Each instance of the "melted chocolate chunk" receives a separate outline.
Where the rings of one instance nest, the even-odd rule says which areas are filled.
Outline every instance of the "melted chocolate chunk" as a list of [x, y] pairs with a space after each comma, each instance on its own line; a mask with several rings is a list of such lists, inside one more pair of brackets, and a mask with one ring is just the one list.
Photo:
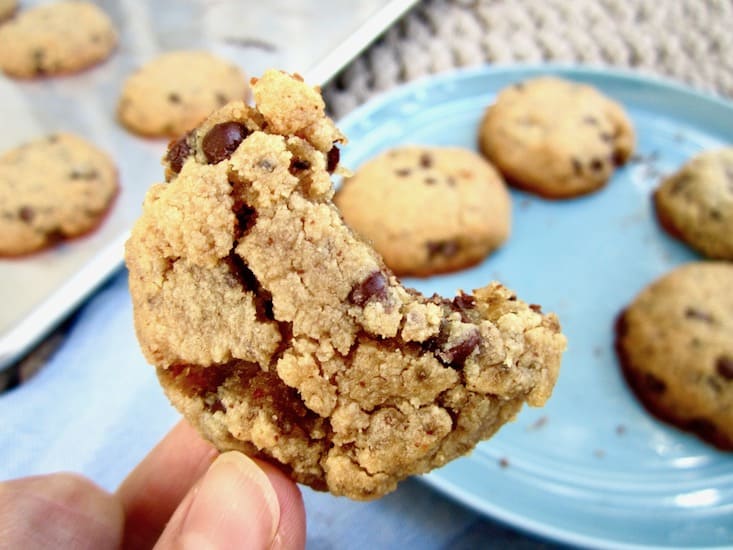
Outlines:
[[431, 155], [427, 153], [423, 153], [420, 157], [420, 166], [423, 168], [427, 168], [425, 169], [432, 167], [433, 163], [433, 159]]
[[204, 137], [202, 141], [202, 149], [209, 164], [214, 164], [229, 158], [239, 145], [251, 132], [241, 123], [231, 121], [215, 125]]
[[446, 351], [446, 357], [451, 367], [458, 368], [463, 367], [468, 356], [479, 346], [481, 338], [477, 329], [472, 331], [460, 342]]
[[245, 290], [251, 291], [254, 295], [254, 301], [256, 312], [256, 319], [261, 322], [272, 321], [274, 317], [272, 299], [272, 295], [269, 291], [262, 287], [258, 279], [241, 257], [232, 251], [226, 261], [231, 271], [238, 280]]
[[331, 150], [327, 153], [327, 171], [332, 174], [336, 168], [340, 160], [340, 150], [334, 145]]
[[170, 166], [171, 170], [175, 173], [180, 173], [180, 172], [185, 161], [192, 152], [188, 143], [188, 138], [190, 134], [187, 134], [179, 139], [170, 143], [168, 149], [166, 156], [166, 159]]
[[718, 375], [727, 380], [733, 380], [733, 358], [726, 356], [719, 356], [716, 362], [716, 371]]
[[238, 225], [236, 234], [238, 239], [245, 235], [255, 224], [257, 219], [257, 211], [246, 203], [242, 203], [241, 205], [235, 205], [235, 213]]
[[360, 283], [353, 287], [348, 296], [348, 300], [355, 305], [362, 307], [369, 301], [374, 298], [380, 300], [384, 300], [387, 296], [387, 279], [381, 271], [375, 271]]
[[600, 172], [603, 168], [604, 164], [602, 160], [598, 158], [593, 158], [591, 161], [590, 166], [592, 170], [596, 172]]

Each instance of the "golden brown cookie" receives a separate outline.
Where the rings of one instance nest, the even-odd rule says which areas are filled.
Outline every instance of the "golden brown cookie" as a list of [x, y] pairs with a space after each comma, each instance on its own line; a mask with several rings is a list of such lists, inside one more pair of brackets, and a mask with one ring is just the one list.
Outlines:
[[673, 236], [680, 239], [706, 256], [715, 259], [733, 260], [733, 148], [726, 148], [702, 153], [690, 160], [675, 173], [663, 180], [654, 195], [655, 210], [661, 225]]
[[269, 70], [254, 85], [255, 108], [234, 102], [213, 113], [202, 125], [170, 146], [166, 158], [168, 182], [151, 187], [126, 249], [136, 330], [145, 357], [155, 366], [163, 388], [174, 405], [220, 450], [235, 449], [275, 462], [301, 484], [358, 499], [376, 498], [394, 489], [400, 479], [435, 468], [467, 452], [517, 414], [524, 403], [541, 406], [552, 393], [565, 343], [556, 317], [526, 304], [498, 282], [451, 299], [425, 297], [402, 286], [374, 251], [346, 226], [331, 200], [333, 193], [329, 173], [337, 169], [343, 136], [326, 115], [319, 91], [284, 73]]
[[722, 449], [733, 450], [733, 264], [721, 262], [695, 262], [677, 268], [651, 284], [641, 292], [620, 316], [617, 325], [616, 346], [626, 379], [635, 393], [648, 410], [661, 419], [693, 433]]
[[511, 205], [509, 194], [501, 177], [483, 158], [469, 150], [453, 147], [405, 146], [391, 149], [368, 161], [350, 178], [345, 180], [334, 199], [346, 222], [381, 254], [387, 266], [398, 276], [426, 276], [461, 269], [479, 262], [506, 240], [510, 231]]
[[110, 207], [118, 191], [118, 181], [116, 168], [108, 156], [81, 138], [67, 133], [59, 133], [33, 141], [0, 155], [0, 256], [14, 256], [33, 252], [86, 233], [97, 227]]
[[161, 55], [150, 61], [134, 73], [125, 81], [118, 105], [118, 119], [130, 130], [141, 135], [155, 137], [178, 137], [193, 128], [214, 110], [233, 100], [247, 100], [249, 90], [244, 73], [237, 66], [206, 52], [198, 51], [176, 51]]
[[72, 73], [92, 66], [107, 58], [117, 45], [117, 33], [109, 17], [93, 3], [82, 1], [63, 1], [44, 5], [21, 12], [14, 19], [0, 26], [0, 70], [13, 77], [26, 78]]
[[602, 187], [612, 175], [616, 167], [625, 163], [633, 152], [635, 139], [632, 124], [621, 106], [590, 86], [548, 76], [521, 82], [503, 90], [486, 110], [479, 129], [479, 143], [481, 151], [502, 173], [510, 184], [547, 198], [556, 199], [567, 198], [589, 193]]

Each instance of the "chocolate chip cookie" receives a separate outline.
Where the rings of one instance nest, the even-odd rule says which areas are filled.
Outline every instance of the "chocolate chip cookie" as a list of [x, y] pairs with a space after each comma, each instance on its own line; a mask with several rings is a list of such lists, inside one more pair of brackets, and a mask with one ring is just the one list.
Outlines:
[[630, 386], [649, 411], [661, 419], [697, 435], [722, 449], [733, 450], [733, 264], [722, 262], [694, 262], [675, 269], [645, 288], [619, 317], [617, 324], [616, 346], [623, 371]]
[[118, 181], [116, 167], [107, 155], [83, 139], [72, 134], [60, 133], [32, 141], [0, 155], [0, 256], [15, 256], [37, 251], [71, 238], [87, 233], [97, 227], [109, 209], [118, 191]]
[[168, 182], [152, 186], [125, 249], [137, 335], [146, 358], [152, 363], [171, 402], [219, 449], [236, 449], [275, 462], [300, 483], [357, 499], [373, 499], [393, 490], [400, 479], [438, 467], [468, 451], [516, 415], [525, 402], [539, 407], [551, 396], [565, 343], [557, 318], [521, 301], [499, 282], [451, 299], [424, 296], [401, 285], [376, 252], [346, 226], [334, 204], [330, 173], [339, 170], [339, 145], [346, 140], [325, 113], [321, 94], [294, 76], [270, 70], [253, 85], [256, 108], [236, 101], [211, 114], [199, 127], [171, 145], [165, 158]]
[[725, 148], [701, 153], [689, 161], [675, 173], [663, 180], [654, 195], [654, 205], [659, 222], [671, 235], [681, 240], [709, 258], [728, 260], [733, 260], [733, 148]]
[[386, 151], [361, 166], [354, 176], [345, 180], [333, 199], [351, 228], [371, 243], [390, 269], [398, 276], [427, 276], [461, 269], [479, 262], [506, 240], [510, 231], [511, 204], [509, 194], [501, 177], [482, 157], [469, 150], [452, 147], [404, 146]]
[[193, 128], [215, 109], [233, 100], [247, 100], [249, 90], [244, 73], [237, 66], [209, 53], [201, 51], [176, 51], [163, 54], [150, 61], [127, 78], [124, 84], [118, 104], [118, 119], [130, 130], [143, 136], [176, 138]]
[[116, 47], [118, 35], [111, 21], [104, 11], [92, 3], [81, 1], [64, 1], [43, 5], [21, 12], [15, 18], [0, 26], [0, 70], [13, 77], [26, 78], [72, 73], [92, 66], [107, 58]]
[[479, 143], [481, 151], [502, 173], [510, 184], [547, 198], [562, 199], [590, 193], [604, 186], [617, 167], [625, 163], [633, 152], [635, 139], [631, 121], [621, 106], [592, 87], [554, 77], [546, 76], [518, 83], [500, 92], [495, 102], [487, 108], [479, 128]]

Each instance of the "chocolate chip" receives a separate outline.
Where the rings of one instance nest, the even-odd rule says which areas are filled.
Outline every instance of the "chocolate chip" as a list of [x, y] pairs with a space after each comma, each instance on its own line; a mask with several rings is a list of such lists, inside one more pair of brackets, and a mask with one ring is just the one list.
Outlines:
[[73, 180], [81, 180], [79, 179], [87, 180], [93, 180], [99, 176], [98, 171], [92, 168], [85, 169], [87, 170], [80, 169], [76, 169], [72, 170], [69, 174], [69, 178]]
[[537, 313], [542, 313], [541, 305], [535, 304], [530, 304], [529, 307], [531, 310]]
[[716, 373], [727, 380], [733, 380], [733, 358], [726, 356], [719, 356], [716, 362]]
[[604, 161], [598, 158], [593, 158], [591, 161], [590, 166], [593, 171], [598, 172], [602, 170], [604, 166]]
[[427, 169], [433, 166], [433, 160], [432, 156], [428, 153], [425, 153], [421, 154], [419, 162], [421, 167]]
[[650, 373], [645, 373], [643, 380], [643, 383], [646, 390], [652, 393], [659, 394], [663, 394], [666, 390], [666, 384], [660, 379], [654, 375]]
[[170, 92], [172, 93], [169, 93], [167, 98], [170, 103], [172, 103], [177, 104], [181, 102], [181, 98], [180, 95], [174, 92]]
[[615, 136], [612, 134], [604, 132], [603, 132], [599, 134], [600, 140], [606, 143], [611, 143], [614, 139]]
[[399, 177], [407, 177], [411, 172], [411, 170], [407, 168], [402, 168], [404, 169], [399, 169], [395, 170], [395, 174]]
[[254, 294], [254, 300], [256, 319], [261, 322], [265, 322], [274, 320], [272, 297], [271, 293], [262, 286], [259, 281], [249, 267], [240, 256], [233, 252], [229, 256], [226, 261], [231, 271], [243, 287]]
[[440, 256], [446, 258], [450, 258], [456, 255], [460, 249], [459, 242], [450, 240], [448, 241], [428, 241], [425, 245], [427, 249], [429, 260]]
[[170, 166], [171, 170], [175, 173], [180, 173], [180, 172], [185, 161], [189, 156], [191, 151], [188, 142], [189, 135], [186, 135], [181, 138], [169, 144], [168, 151], [166, 155], [166, 159]]
[[464, 339], [454, 346], [445, 351], [445, 356], [451, 367], [463, 367], [468, 356], [479, 346], [481, 338], [478, 329], [469, 332]]
[[336, 168], [340, 160], [340, 152], [338, 148], [334, 145], [331, 149], [327, 154], [327, 171], [332, 174]]
[[43, 65], [45, 55], [45, 51], [42, 49], [37, 49], [32, 52], [33, 63], [34, 67], [34, 73], [37, 75], [42, 75], [46, 73], [45, 69]]
[[432, 177], [427, 177], [425, 178], [424, 179], [424, 183], [428, 185], [432, 185], [437, 183], [438, 181], [438, 180]]
[[453, 298], [453, 304], [457, 307], [461, 309], [471, 309], [475, 308], [476, 304], [476, 300], [474, 296], [462, 292]]
[[722, 220], [722, 213], [717, 209], [713, 208], [709, 210], [709, 215], [712, 220], [718, 221]]
[[309, 169], [311, 167], [310, 163], [306, 160], [300, 159], [293, 157], [290, 163], [289, 168], [289, 172], [294, 175], [301, 171]]
[[582, 122], [587, 125], [591, 125], [594, 126], [598, 125], [598, 120], [595, 116], [589, 115], [587, 115], [583, 117]]
[[35, 216], [35, 210], [28, 206], [24, 206], [19, 209], [18, 214], [19, 218], [26, 223], [31, 223]]
[[362, 307], [369, 301], [374, 298], [378, 300], [384, 300], [387, 296], [387, 279], [381, 271], [375, 271], [369, 275], [366, 279], [354, 286], [348, 296], [348, 300], [353, 304]]
[[708, 313], [693, 307], [688, 307], [685, 311], [685, 317], [691, 319], [702, 321], [711, 325], [714, 321], [713, 317]]
[[215, 125], [204, 137], [202, 141], [202, 149], [209, 164], [214, 164], [229, 158], [239, 145], [251, 132], [241, 123], [231, 121]]

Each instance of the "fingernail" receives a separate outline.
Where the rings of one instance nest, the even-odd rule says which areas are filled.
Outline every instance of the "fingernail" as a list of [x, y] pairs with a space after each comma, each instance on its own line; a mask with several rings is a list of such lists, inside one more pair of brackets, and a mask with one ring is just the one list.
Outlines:
[[270, 548], [275, 540], [280, 518], [280, 510], [277, 496], [265, 473], [247, 456], [238, 452], [227, 452], [220, 455], [212, 464], [203, 478], [184, 521], [180, 534], [181, 547], [200, 550], [209, 549], [222, 550], [232, 548]]

